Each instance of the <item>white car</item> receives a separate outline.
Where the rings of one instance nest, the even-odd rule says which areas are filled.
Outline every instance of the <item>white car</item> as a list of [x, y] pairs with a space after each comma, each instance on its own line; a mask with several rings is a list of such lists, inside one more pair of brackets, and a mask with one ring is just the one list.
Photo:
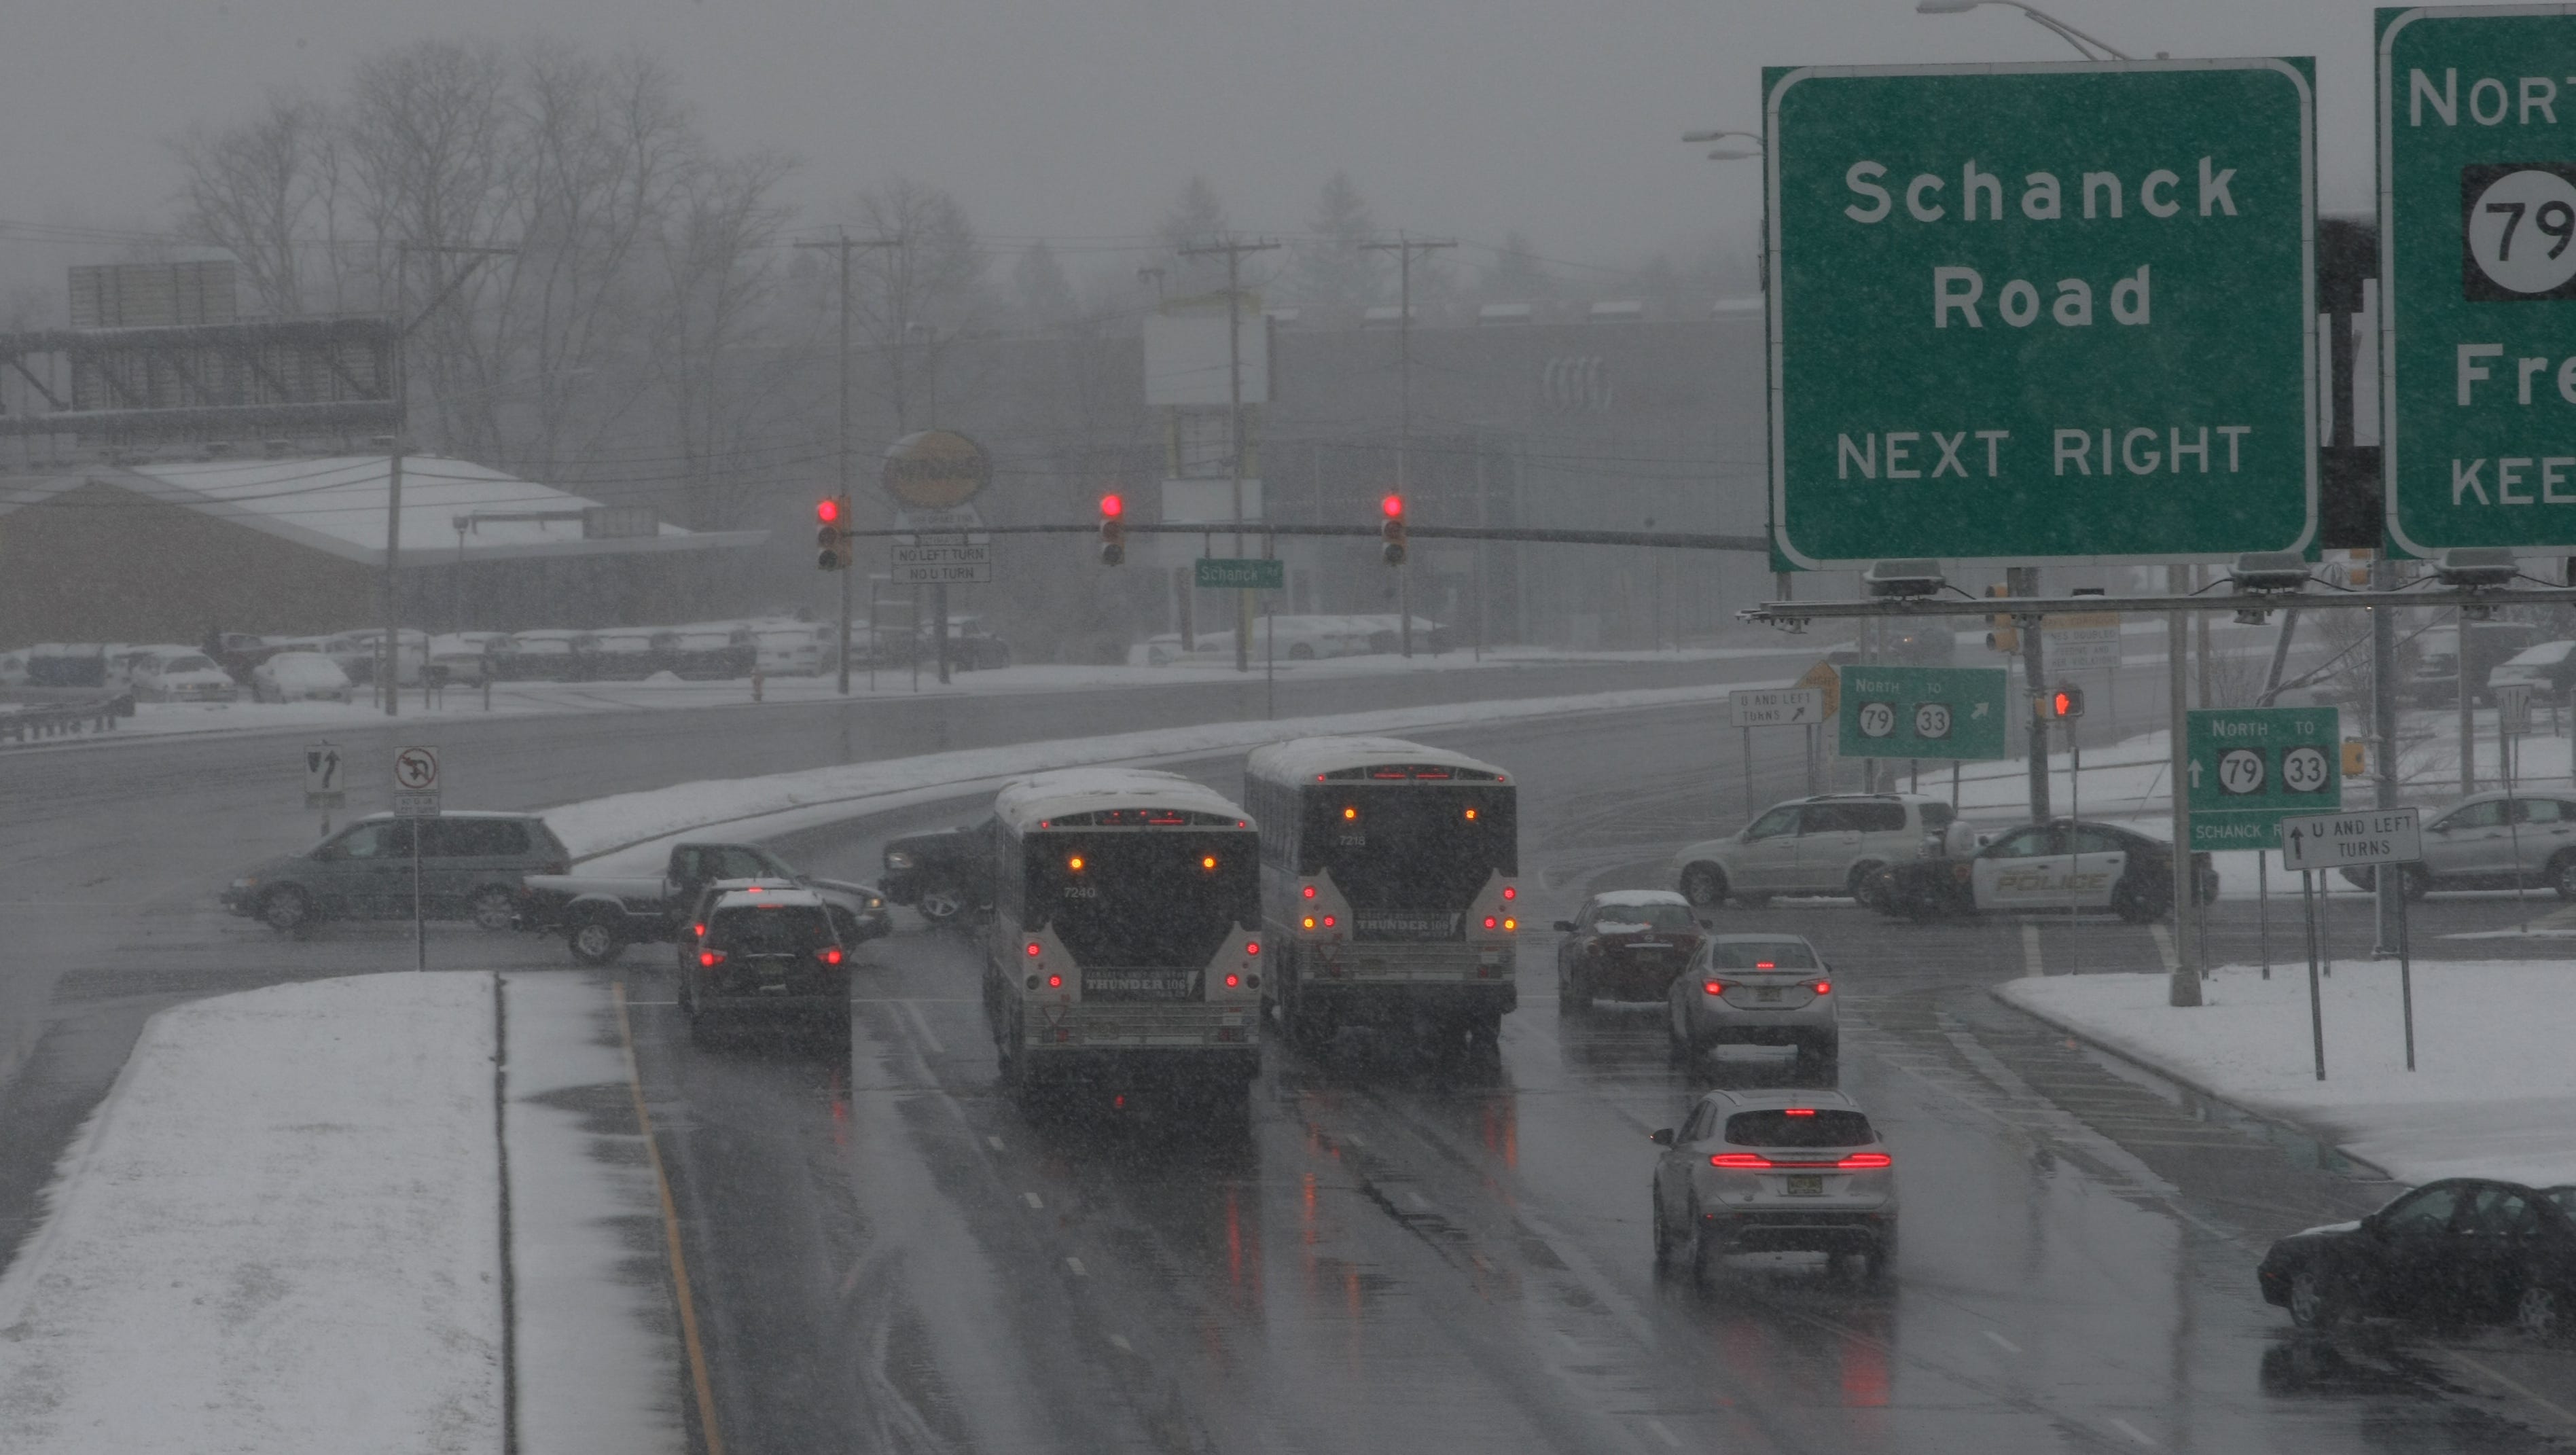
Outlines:
[[1735, 836], [1687, 845], [1673, 857], [1672, 868], [1680, 892], [1697, 906], [1719, 905], [1731, 898], [1757, 903], [1775, 894], [1868, 896], [1865, 887], [1880, 868], [1920, 857], [1927, 841], [1940, 839], [1956, 817], [1949, 803], [1926, 796], [1902, 794], [1832, 794], [1798, 800], [1770, 808]]
[[353, 688], [349, 676], [329, 657], [317, 652], [283, 652], [270, 657], [253, 669], [253, 689], [255, 700], [269, 702], [324, 700], [350, 702]]
[[129, 678], [138, 700], [162, 702], [232, 702], [238, 695], [238, 684], [205, 655], [191, 649], [147, 658], [131, 667]]
[[136, 672], [152, 663], [156, 659], [200, 654], [201, 648], [180, 644], [134, 645], [128, 644], [110, 644], [105, 649], [108, 679], [113, 684], [133, 685]]
[[829, 628], [802, 627], [755, 631], [756, 669], [766, 676], [814, 676], [820, 673], [828, 651], [816, 632], [828, 632]]
[[507, 633], [485, 631], [434, 635], [428, 641], [428, 659], [433, 669], [444, 669], [444, 679], [449, 685], [480, 686], [490, 673], [490, 651], [494, 642], [507, 642]]
[[1714, 1278], [1721, 1258], [1739, 1252], [1807, 1251], [1858, 1257], [1873, 1280], [1883, 1274], [1896, 1255], [1898, 1202], [1892, 1154], [1855, 1101], [1836, 1091], [1717, 1091], [1704, 1095], [1680, 1128], [1655, 1131], [1651, 1138], [1663, 1149], [1653, 1173], [1653, 1227], [1658, 1269], [1677, 1251], [1686, 1252], [1699, 1280]]

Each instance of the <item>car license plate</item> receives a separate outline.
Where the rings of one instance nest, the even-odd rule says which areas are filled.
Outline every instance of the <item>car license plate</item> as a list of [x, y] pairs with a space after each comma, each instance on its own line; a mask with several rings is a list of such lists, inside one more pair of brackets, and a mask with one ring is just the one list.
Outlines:
[[1771, 1003], [1778, 1002], [1782, 996], [1778, 988], [1760, 988], [1757, 993], [1757, 1001], [1763, 1003]]
[[1822, 1174], [1793, 1174], [1785, 1177], [1785, 1194], [1795, 1196], [1821, 1196], [1824, 1192]]

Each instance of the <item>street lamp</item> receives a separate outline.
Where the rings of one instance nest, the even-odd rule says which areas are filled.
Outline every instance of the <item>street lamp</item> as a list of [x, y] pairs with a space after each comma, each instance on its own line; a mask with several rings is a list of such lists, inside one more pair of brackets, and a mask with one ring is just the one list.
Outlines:
[[2134, 58], [2021, 0], [1917, 0], [1916, 13], [1926, 15], [1961, 14], [1987, 4], [2007, 5], [2022, 12], [2035, 23], [2064, 39], [2088, 60], [2114, 59], [2130, 61]]

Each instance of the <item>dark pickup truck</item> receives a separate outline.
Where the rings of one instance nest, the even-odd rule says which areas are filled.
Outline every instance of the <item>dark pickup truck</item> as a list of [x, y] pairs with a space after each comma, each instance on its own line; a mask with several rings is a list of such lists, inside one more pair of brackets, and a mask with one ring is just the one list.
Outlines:
[[664, 874], [657, 878], [611, 878], [569, 874], [525, 876], [514, 909], [512, 927], [527, 932], [563, 934], [575, 959], [595, 966], [613, 961], [629, 943], [671, 942], [705, 886], [719, 880], [756, 880], [813, 889], [831, 912], [843, 940], [852, 945], [890, 931], [885, 896], [871, 886], [819, 879], [799, 873], [770, 851], [751, 844], [684, 843], [673, 846]]
[[989, 818], [980, 824], [903, 836], [889, 841], [883, 850], [884, 872], [881, 883], [885, 898], [914, 908], [933, 924], [947, 924], [991, 906], [996, 823]]

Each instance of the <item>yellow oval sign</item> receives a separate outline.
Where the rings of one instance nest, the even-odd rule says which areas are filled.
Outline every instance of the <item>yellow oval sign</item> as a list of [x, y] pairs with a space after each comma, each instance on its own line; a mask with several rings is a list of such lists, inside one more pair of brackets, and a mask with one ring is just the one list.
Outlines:
[[991, 461], [978, 444], [954, 431], [930, 430], [904, 436], [886, 450], [880, 474], [884, 490], [904, 506], [925, 510], [950, 509], [964, 504], [990, 483]]

